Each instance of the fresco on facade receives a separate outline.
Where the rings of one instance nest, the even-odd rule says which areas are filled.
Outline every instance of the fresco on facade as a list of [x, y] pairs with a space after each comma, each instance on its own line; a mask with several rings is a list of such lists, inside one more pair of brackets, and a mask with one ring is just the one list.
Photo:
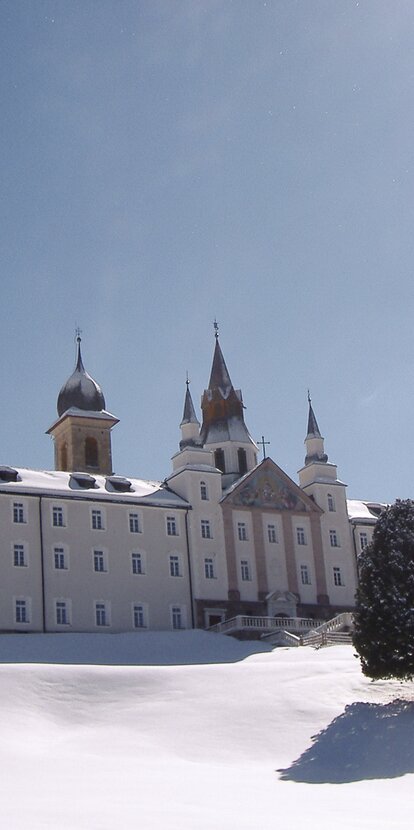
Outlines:
[[253, 475], [242, 485], [235, 492], [231, 500], [234, 504], [249, 507], [256, 507], [273, 509], [278, 510], [285, 510], [306, 511], [305, 504], [288, 485], [283, 479], [273, 472], [267, 470]]

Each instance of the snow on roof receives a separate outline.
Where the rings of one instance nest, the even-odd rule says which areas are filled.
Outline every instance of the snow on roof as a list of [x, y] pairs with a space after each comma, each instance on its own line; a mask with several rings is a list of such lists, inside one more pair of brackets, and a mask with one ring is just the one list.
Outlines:
[[85, 487], [85, 473], [54, 471], [42, 471], [23, 468], [14, 468], [17, 472], [18, 476], [16, 481], [0, 481], [0, 492], [15, 492], [33, 494], [54, 494], [62, 496], [73, 496], [99, 500], [142, 502], [163, 506], [170, 506], [183, 507], [187, 505], [186, 501], [171, 491], [158, 481], [150, 481], [133, 478], [124, 479], [130, 482], [130, 490], [122, 492], [114, 488], [110, 480], [115, 477], [99, 475], [88, 476], [91, 481], [91, 486]]
[[388, 506], [384, 503], [377, 503], [359, 500], [347, 500], [347, 506], [349, 518], [352, 520], [370, 521], [371, 523], [375, 523], [380, 513]]

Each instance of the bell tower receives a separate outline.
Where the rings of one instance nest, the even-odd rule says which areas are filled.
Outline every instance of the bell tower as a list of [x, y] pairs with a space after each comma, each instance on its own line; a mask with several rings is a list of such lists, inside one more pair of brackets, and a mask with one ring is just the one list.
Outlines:
[[223, 490], [257, 465], [257, 447], [250, 435], [244, 421], [244, 408], [241, 390], [234, 390], [219, 342], [218, 326], [215, 321], [215, 347], [209, 385], [204, 392], [201, 403], [203, 421], [200, 433], [200, 440], [203, 448], [213, 450], [216, 467], [221, 470]]
[[46, 432], [53, 437], [55, 452], [55, 470], [61, 470], [94, 473], [106, 475], [112, 475], [111, 429], [118, 423], [118, 419], [105, 410], [105, 398], [100, 387], [84, 368], [81, 352], [81, 338], [78, 330], [77, 337], [77, 352], [75, 370], [60, 390], [57, 403], [58, 418]]

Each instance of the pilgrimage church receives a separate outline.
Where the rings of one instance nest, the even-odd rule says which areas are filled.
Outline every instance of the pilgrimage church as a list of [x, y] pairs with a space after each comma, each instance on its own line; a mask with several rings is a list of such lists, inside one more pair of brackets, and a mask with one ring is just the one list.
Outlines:
[[107, 408], [102, 390], [85, 369], [78, 335], [76, 368], [57, 395], [57, 418], [48, 430], [54, 441], [54, 471], [39, 471], [0, 465], [0, 518], [2, 530], [0, 570], [0, 631], [123, 632], [142, 629], [165, 630], [218, 626], [233, 618], [255, 620], [292, 617], [326, 620], [353, 607], [357, 578], [357, 556], [369, 541], [382, 505], [346, 500], [346, 485], [338, 478], [336, 465], [329, 460], [310, 398], [304, 463], [296, 483], [268, 457], [258, 461], [258, 448], [245, 425], [241, 390], [234, 387], [222, 352], [216, 327], [210, 379], [201, 399], [202, 424], [197, 417], [187, 381], [179, 447], [172, 459], [172, 470], [162, 483], [112, 474], [111, 430], [119, 421]]

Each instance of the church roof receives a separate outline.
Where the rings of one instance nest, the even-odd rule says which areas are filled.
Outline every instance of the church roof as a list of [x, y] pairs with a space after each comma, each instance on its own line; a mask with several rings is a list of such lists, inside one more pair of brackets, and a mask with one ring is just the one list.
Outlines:
[[68, 409], [73, 408], [95, 413], [105, 411], [105, 398], [99, 385], [86, 371], [83, 364], [80, 345], [81, 339], [78, 335], [77, 340], [77, 358], [75, 370], [62, 387], [59, 393], [57, 404], [58, 415], [62, 416]]

